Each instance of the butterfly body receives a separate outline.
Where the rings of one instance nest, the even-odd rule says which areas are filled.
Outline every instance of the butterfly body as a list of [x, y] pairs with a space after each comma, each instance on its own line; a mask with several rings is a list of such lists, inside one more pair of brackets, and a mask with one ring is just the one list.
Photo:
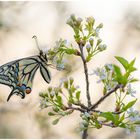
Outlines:
[[0, 67], [0, 83], [6, 85], [7, 85], [12, 88], [12, 90], [7, 99], [7, 102], [11, 97], [11, 96], [15, 94], [21, 96], [22, 99], [25, 98], [26, 94], [27, 94], [31, 93], [32, 89], [33, 81], [35, 74], [38, 68], [40, 68], [40, 72], [44, 80], [48, 83], [50, 83], [51, 79], [51, 77], [50, 73], [48, 69], [48, 65], [47, 63], [48, 61], [45, 53], [44, 55], [42, 51], [40, 51], [40, 55], [38, 55], [21, 59], [10, 62], [1, 66]]

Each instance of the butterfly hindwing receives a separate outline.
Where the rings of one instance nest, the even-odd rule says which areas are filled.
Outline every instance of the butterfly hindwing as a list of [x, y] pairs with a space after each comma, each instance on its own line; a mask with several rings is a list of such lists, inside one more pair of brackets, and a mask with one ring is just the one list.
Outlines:
[[50, 83], [51, 79], [51, 75], [48, 69], [48, 65], [47, 63], [48, 61], [45, 53], [44, 55], [42, 51], [40, 51], [40, 55], [35, 56], [21, 59], [10, 62], [1, 66], [0, 67], [0, 83], [6, 85], [7, 85], [12, 88], [12, 90], [7, 99], [7, 102], [11, 97], [11, 96], [15, 94], [21, 96], [21, 98], [24, 98], [26, 94], [27, 94], [31, 93], [32, 89], [33, 81], [35, 74], [38, 68], [40, 67], [40, 71], [43, 78], [47, 83]]
[[3, 84], [10, 86], [12, 89], [11, 93], [10, 94], [8, 97], [7, 102], [13, 94], [15, 94], [19, 95], [23, 98], [24, 98], [26, 94], [30, 93], [32, 89], [32, 87], [34, 76], [36, 72], [40, 65], [37, 60], [38, 58], [38, 56], [34, 56], [36, 57], [26, 58], [25, 58], [8, 63], [0, 67], [0, 83]]

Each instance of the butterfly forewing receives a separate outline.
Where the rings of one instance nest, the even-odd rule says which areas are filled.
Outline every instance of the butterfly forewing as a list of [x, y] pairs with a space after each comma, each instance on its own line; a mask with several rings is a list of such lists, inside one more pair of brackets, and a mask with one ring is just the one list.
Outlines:
[[50, 83], [51, 79], [51, 75], [46, 64], [42, 63], [40, 66], [40, 72], [44, 80], [48, 83]]

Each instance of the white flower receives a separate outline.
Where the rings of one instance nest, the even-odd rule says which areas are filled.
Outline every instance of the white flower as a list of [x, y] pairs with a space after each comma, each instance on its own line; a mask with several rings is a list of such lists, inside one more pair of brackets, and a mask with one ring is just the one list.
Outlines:
[[70, 42], [68, 40], [64, 40], [63, 43], [65, 46], [70, 46]]
[[110, 70], [114, 70], [114, 68], [112, 64], [105, 64], [106, 67]]
[[136, 94], [136, 90], [132, 89], [131, 84], [128, 84], [127, 87], [127, 93], [133, 97], [135, 97], [134, 93], [135, 94]]
[[94, 71], [88, 75], [95, 75], [99, 77], [100, 78], [97, 82], [97, 83], [101, 82], [101, 81], [106, 79], [107, 78], [107, 74], [105, 69], [103, 68], [96, 68], [96, 70], [92, 70]]
[[140, 121], [140, 115], [138, 111], [133, 109], [134, 108], [130, 108], [127, 112], [129, 116], [130, 121]]

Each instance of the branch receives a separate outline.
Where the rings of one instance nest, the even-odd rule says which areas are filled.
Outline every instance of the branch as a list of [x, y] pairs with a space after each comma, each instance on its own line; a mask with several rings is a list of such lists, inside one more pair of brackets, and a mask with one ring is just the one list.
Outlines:
[[85, 110], [77, 107], [66, 107], [66, 110], [71, 109], [72, 110], [76, 110], [81, 112], [85, 112]]
[[112, 128], [116, 127], [116, 126], [112, 124], [114, 123], [106, 123], [102, 121], [100, 121], [100, 124], [106, 126], [108, 126]]
[[[97, 110], [92, 109], [93, 112], [100, 113], [101, 114], [105, 112], [98, 110]], [[119, 111], [115, 112], [110, 112], [113, 114], [119, 114], [124, 113], [122, 111]]]
[[81, 53], [80, 57], [81, 56], [84, 67], [84, 71], [86, 80], [86, 93], [88, 105], [89, 108], [91, 106], [91, 102], [89, 90], [89, 84], [88, 71], [86, 60], [84, 56], [83, 50], [83, 46], [81, 42], [79, 45], [79, 48]]
[[94, 104], [88, 109], [91, 110], [92, 110], [98, 107], [99, 104], [105, 100], [103, 99], [105, 99], [114, 92], [118, 89], [124, 86], [119, 84], [115, 87], [115, 88], [111, 90], [102, 97]]
[[88, 107], [83, 104], [79, 102], [77, 103], [73, 103], [74, 105], [79, 106], [84, 109], [88, 110]]
[[86, 139], [88, 136], [88, 131], [87, 133], [88, 129], [87, 129], [85, 130], [84, 130], [82, 135], [82, 139]]

